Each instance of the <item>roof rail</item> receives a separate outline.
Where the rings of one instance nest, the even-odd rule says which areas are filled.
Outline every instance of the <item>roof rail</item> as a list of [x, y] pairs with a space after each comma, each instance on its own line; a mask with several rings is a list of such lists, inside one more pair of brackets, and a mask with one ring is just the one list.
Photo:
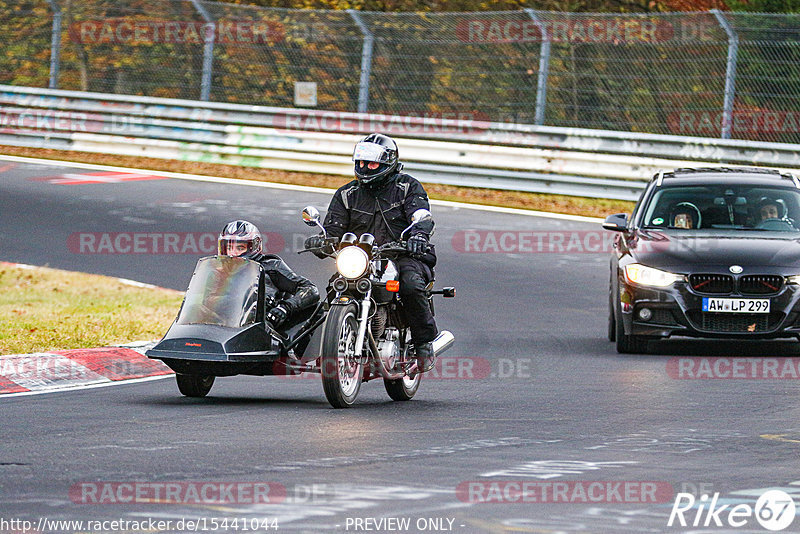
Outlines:
[[664, 171], [662, 170], [660, 170], [657, 175], [656, 180], [656, 185], [657, 187], [662, 185], [664, 175]]
[[781, 174], [779, 170], [770, 168], [756, 167], [739, 166], [737, 167], [708, 167], [686, 168], [681, 168], [674, 170], [675, 174], [709, 173], [739, 173], [762, 174], [768, 174], [779, 175]]

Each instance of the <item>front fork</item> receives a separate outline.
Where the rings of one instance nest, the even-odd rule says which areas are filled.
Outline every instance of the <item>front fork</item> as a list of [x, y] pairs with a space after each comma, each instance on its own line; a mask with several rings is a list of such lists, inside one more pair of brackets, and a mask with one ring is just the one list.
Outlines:
[[371, 295], [372, 289], [371, 287], [364, 296], [360, 304], [361, 308], [360, 310], [359, 325], [356, 341], [355, 352], [356, 357], [361, 357], [365, 341], [368, 324], [369, 314], [371, 306]]

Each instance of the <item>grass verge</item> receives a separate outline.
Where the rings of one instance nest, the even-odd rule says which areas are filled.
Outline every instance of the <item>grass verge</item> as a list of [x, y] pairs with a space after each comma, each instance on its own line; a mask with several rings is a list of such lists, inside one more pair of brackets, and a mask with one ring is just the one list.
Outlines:
[[[330, 188], [337, 188], [351, 179], [341, 176], [295, 172], [216, 164], [167, 160], [163, 159], [88, 153], [84, 152], [5, 146], [0, 146], [0, 154], [71, 161], [87, 163], [186, 173]], [[509, 191], [431, 184], [424, 184], [430, 198], [444, 200], [587, 216], [601, 218], [614, 213], [630, 213], [635, 203], [625, 201]]]
[[143, 288], [127, 284], [116, 278], [45, 268], [28, 268], [0, 263], [0, 354], [28, 353], [62, 349], [91, 348], [151, 339], [159, 339], [166, 331], [175, 317], [182, 301], [183, 292], [158, 288]]

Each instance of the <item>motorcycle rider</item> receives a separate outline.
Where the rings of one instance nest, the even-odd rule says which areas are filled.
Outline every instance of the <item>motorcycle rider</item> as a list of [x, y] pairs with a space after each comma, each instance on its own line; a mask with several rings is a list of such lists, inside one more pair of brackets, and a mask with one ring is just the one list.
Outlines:
[[[374, 235], [376, 245], [400, 240], [400, 234], [409, 225], [412, 213], [419, 209], [431, 209], [424, 187], [413, 177], [402, 172], [396, 142], [386, 135], [374, 133], [365, 137], [355, 145], [353, 155], [355, 179], [338, 189], [333, 195], [323, 225], [329, 237], [341, 238], [348, 231], [360, 236], [365, 232]], [[428, 243], [434, 226], [432, 222], [415, 225], [406, 236], [409, 255], [396, 259], [400, 278], [400, 295], [416, 353], [419, 372], [425, 372], [433, 368], [435, 361], [432, 344], [438, 332], [425, 292], [425, 287], [433, 278], [433, 268], [436, 263], [435, 248]], [[324, 243], [323, 235], [309, 237], [305, 243], [306, 248], [312, 249], [322, 247]]]
[[270, 306], [265, 318], [277, 329], [281, 326], [285, 330], [306, 318], [307, 313], [317, 305], [319, 298], [317, 287], [308, 279], [293, 272], [283, 260], [277, 255], [262, 253], [262, 237], [256, 225], [244, 220], [236, 220], [226, 224], [219, 235], [218, 242], [219, 255], [238, 257], [252, 260], [261, 264], [268, 278], [264, 282], [271, 283], [279, 292], [279, 299]]

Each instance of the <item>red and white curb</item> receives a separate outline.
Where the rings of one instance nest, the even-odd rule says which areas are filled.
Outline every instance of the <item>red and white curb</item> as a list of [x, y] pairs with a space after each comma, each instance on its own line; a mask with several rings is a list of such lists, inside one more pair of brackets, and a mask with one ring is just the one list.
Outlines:
[[143, 353], [156, 343], [144, 343], [126, 346], [86, 349], [64, 350], [41, 353], [6, 355], [0, 356], [0, 398], [12, 396], [29, 395], [59, 391], [102, 387], [135, 381], [142, 381], [166, 378], [174, 372], [161, 362], [147, 357]]

